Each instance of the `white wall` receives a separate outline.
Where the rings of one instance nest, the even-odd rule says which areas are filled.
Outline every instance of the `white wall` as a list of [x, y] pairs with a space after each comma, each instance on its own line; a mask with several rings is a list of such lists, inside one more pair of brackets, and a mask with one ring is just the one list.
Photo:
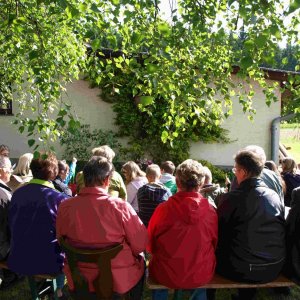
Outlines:
[[[280, 115], [280, 101], [273, 103], [269, 108], [265, 103], [265, 97], [258, 85], [252, 82], [257, 92], [253, 100], [257, 112], [252, 123], [242, 111], [242, 107], [234, 97], [233, 114], [224, 122], [223, 127], [230, 131], [229, 138], [235, 142], [228, 144], [205, 144], [200, 142], [192, 144], [191, 151], [191, 158], [200, 159], [205, 159], [216, 165], [232, 165], [233, 161], [232, 156], [241, 148], [250, 144], [256, 144], [262, 146], [270, 158], [271, 151], [270, 147], [271, 141], [271, 133], [270, 129], [272, 120]], [[67, 94], [63, 96], [63, 100], [71, 104], [74, 112], [82, 123], [90, 123], [92, 128], [100, 128], [106, 130], [118, 130], [114, 124], [114, 114], [111, 107], [111, 104], [103, 102], [99, 97], [99, 89], [90, 89], [88, 82], [81, 80], [70, 83], [67, 87]], [[11, 149], [11, 157], [16, 158], [23, 154], [31, 151], [27, 145], [27, 137], [18, 133], [17, 126], [10, 124], [14, 117], [0, 116], [0, 144], [7, 144]], [[57, 150], [58, 157], [62, 158], [63, 152], [58, 142], [54, 145]], [[280, 92], [278, 88], [277, 95], [280, 100]]]
[[216, 165], [229, 166], [233, 166], [233, 156], [238, 150], [248, 145], [253, 144], [258, 145], [264, 148], [268, 159], [271, 159], [271, 123], [273, 119], [280, 116], [281, 110], [281, 106], [280, 102], [281, 96], [279, 88], [277, 89], [276, 94], [279, 100], [275, 103], [272, 103], [270, 107], [267, 106], [265, 102], [265, 96], [257, 83], [251, 82], [254, 87], [255, 87], [256, 93], [253, 99], [253, 106], [256, 110], [256, 114], [253, 121], [249, 121], [246, 114], [243, 113], [241, 105], [236, 97], [233, 97], [233, 114], [227, 119], [225, 121], [222, 127], [229, 130], [229, 138], [234, 142], [227, 144], [217, 143], [211, 144], [205, 144], [201, 142], [193, 143], [191, 149], [191, 158], [205, 159]]

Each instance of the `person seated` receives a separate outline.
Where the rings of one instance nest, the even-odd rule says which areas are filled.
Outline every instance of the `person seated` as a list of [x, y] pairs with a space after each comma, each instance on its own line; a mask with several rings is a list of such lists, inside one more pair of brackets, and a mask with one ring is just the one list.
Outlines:
[[126, 188], [127, 192], [127, 200], [132, 206], [138, 214], [138, 206], [137, 193], [139, 189], [140, 188], [148, 182], [147, 178], [144, 176], [146, 175], [134, 161], [127, 161], [122, 167], [122, 172], [125, 177]]
[[[112, 163], [104, 157], [94, 156], [86, 165], [83, 170], [83, 174], [85, 186], [76, 197], [69, 199], [60, 205], [57, 218], [57, 238], [64, 237], [68, 243], [76, 247], [100, 249], [118, 243], [123, 244], [123, 249], [119, 253], [111, 262], [113, 281], [114, 299], [120, 299], [120, 295], [129, 292], [132, 299], [137, 300], [142, 299], [144, 271], [144, 259], [139, 254], [145, 250], [147, 239], [147, 232], [145, 227], [129, 203], [108, 194], [108, 188], [110, 183], [110, 179], [114, 171]], [[98, 274], [98, 269], [97, 265], [90, 264], [89, 266], [79, 266], [82, 275], [88, 280], [90, 292], [95, 292], [92, 282]], [[73, 283], [68, 263], [65, 261], [64, 271], [67, 277], [68, 283], [70, 290], [74, 290]]]
[[298, 168], [296, 163], [294, 159], [290, 157], [287, 157], [282, 159], [281, 163], [282, 169], [282, 176], [286, 185], [286, 192], [284, 196], [284, 200], [285, 206], [286, 206], [290, 207], [291, 203], [291, 197], [293, 189], [294, 189], [300, 186], [300, 174], [297, 173]]
[[153, 165], [148, 166], [146, 170], [146, 177], [149, 183], [142, 186], [138, 191], [137, 196], [139, 211], [139, 216], [143, 222], [146, 227], [147, 227], [150, 219], [154, 211], [159, 204], [167, 200], [172, 195], [171, 191], [159, 182], [161, 175], [161, 171], [159, 166], [155, 164], [151, 164]]
[[33, 158], [33, 154], [31, 153], [25, 153], [19, 157], [18, 163], [15, 169], [14, 170], [9, 182], [8, 181], [8, 185], [12, 190], [13, 192], [18, 188], [26, 183], [27, 183], [33, 178], [32, 173], [30, 169], [30, 164]]
[[[0, 156], [0, 260], [6, 260], [9, 253], [10, 245], [10, 235], [8, 221], [8, 210], [11, 199], [12, 194], [12, 190], [8, 187], [7, 183], [9, 182], [11, 175], [12, 169], [11, 162], [7, 156]], [[18, 275], [11, 271], [6, 269], [0, 269], [0, 290], [9, 287], [13, 283], [19, 279]]]
[[[260, 177], [266, 186], [275, 191], [279, 196], [283, 204], [284, 202], [284, 188], [282, 184], [282, 181], [279, 175], [266, 167], [265, 166], [260, 174]], [[266, 161], [266, 155], [264, 150], [262, 147], [255, 145], [249, 145], [242, 149], [253, 152], [256, 155], [258, 155], [265, 165]], [[238, 188], [238, 184], [236, 178], [235, 176], [231, 182], [230, 191], [232, 191]]]
[[288, 215], [286, 222], [287, 223], [286, 230], [286, 237], [287, 245], [286, 243], [287, 255], [285, 267], [285, 274], [299, 285], [300, 283], [300, 187], [293, 189], [292, 193], [291, 208]]
[[11, 238], [10, 253], [8, 259], [8, 267], [15, 272], [25, 275], [48, 274], [57, 275], [57, 296], [62, 298], [62, 288], [64, 284], [64, 276], [62, 272], [63, 259], [64, 257], [56, 238], [56, 231], [55, 226], [57, 210], [62, 201], [68, 197], [64, 194], [56, 191], [51, 181], [57, 176], [58, 170], [57, 160], [54, 154], [48, 153], [33, 159], [30, 166], [34, 178], [27, 184], [17, 189], [13, 194], [9, 211], [9, 223], [11, 234]]
[[10, 154], [10, 150], [8, 146], [3, 144], [1, 145], [0, 146], [0, 156], [10, 157], [9, 156]]
[[[217, 251], [217, 259], [218, 261], [217, 272], [230, 279], [240, 282], [266, 283], [276, 279], [283, 267], [285, 256], [285, 229], [284, 206], [278, 194], [266, 186], [260, 177], [265, 162], [262, 156], [252, 151], [243, 149], [236, 154], [235, 159], [235, 164], [234, 171], [239, 187], [235, 190], [221, 196], [217, 211], [219, 220], [219, 241]], [[255, 298], [255, 289], [240, 289], [238, 299], [245, 300]]]
[[[193, 290], [198, 287], [204, 285], [210, 281], [214, 274], [216, 262], [215, 252], [218, 236], [218, 223], [216, 211], [210, 203], [200, 194], [200, 190], [204, 182], [204, 171], [202, 166], [199, 162], [189, 159], [179, 165], [176, 170], [176, 180], [178, 192], [156, 208], [149, 223], [148, 228], [149, 242], [147, 248], [148, 252], [152, 255], [149, 265], [149, 276], [155, 281], [170, 288], [177, 289], [189, 289], [194, 294], [193, 297], [198, 300], [206, 299], [206, 293], [205, 289]], [[152, 299], [167, 299], [167, 290], [159, 290], [152, 293]]]
[[168, 188], [169, 188], [173, 196], [177, 191], [177, 188], [175, 178], [173, 175], [175, 170], [175, 166], [173, 162], [171, 161], [166, 161], [161, 164], [161, 171], [162, 175], [160, 179], [160, 182], [166, 186]]
[[58, 174], [54, 180], [53, 179], [53, 184], [56, 189], [61, 192], [71, 197], [72, 196], [72, 192], [71, 190], [64, 182], [69, 173], [69, 168], [68, 164], [64, 161], [58, 161]]
[[[127, 193], [125, 185], [123, 180], [121, 176], [118, 172], [114, 170], [111, 179], [110, 178], [109, 194], [113, 196], [122, 198], [125, 202], [127, 199]], [[113, 160], [115, 156], [115, 153], [109, 146], [105, 145], [93, 149], [92, 151], [92, 155], [95, 156], [100, 156], [104, 157], [110, 161], [112, 163]], [[84, 180], [83, 173], [79, 172], [76, 177], [77, 189], [78, 194], [80, 190], [84, 185]]]
[[205, 176], [204, 184], [203, 185], [200, 191], [201, 194], [210, 201], [210, 202], [216, 209], [217, 203], [217, 197], [222, 194], [225, 193], [225, 189], [220, 187], [220, 185], [218, 184], [213, 184], [212, 181], [212, 174], [209, 168], [205, 166], [203, 168]]

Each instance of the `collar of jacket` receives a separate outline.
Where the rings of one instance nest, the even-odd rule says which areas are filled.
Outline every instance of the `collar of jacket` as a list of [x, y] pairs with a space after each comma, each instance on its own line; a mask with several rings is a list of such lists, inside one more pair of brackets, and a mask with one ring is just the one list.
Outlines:
[[45, 180], [37, 179], [33, 179], [31, 180], [30, 180], [29, 184], [36, 184], [45, 186], [49, 188], [55, 189], [54, 185], [50, 182]]
[[86, 194], [105, 194], [109, 195], [107, 190], [99, 186], [97, 187], [84, 187], [80, 190], [79, 195]]
[[266, 186], [262, 180], [261, 178], [255, 177], [251, 177], [246, 179], [240, 183], [239, 188], [243, 188], [261, 186]]
[[10, 192], [12, 192], [12, 190], [5, 184], [1, 182], [0, 183], [0, 187]]

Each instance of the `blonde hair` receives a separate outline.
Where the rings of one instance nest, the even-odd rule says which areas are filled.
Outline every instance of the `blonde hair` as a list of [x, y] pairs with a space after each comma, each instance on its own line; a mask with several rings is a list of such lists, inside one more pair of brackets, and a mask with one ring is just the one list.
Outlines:
[[186, 160], [177, 167], [176, 172], [176, 177], [180, 184], [184, 191], [191, 191], [194, 189], [202, 186], [204, 182], [205, 177], [205, 173], [202, 164], [194, 160], [190, 159]]
[[294, 159], [290, 157], [285, 157], [287, 158], [283, 158], [281, 163], [282, 165], [282, 172], [285, 173], [289, 173], [296, 174], [297, 169], [297, 165]]
[[92, 148], [92, 152], [93, 156], [98, 156], [105, 157], [109, 162], [113, 162], [112, 161], [115, 156], [115, 152], [107, 145], [102, 145], [104, 146], [97, 147], [93, 149]]
[[160, 167], [156, 164], [153, 164], [149, 165], [146, 169], [146, 176], [149, 177], [154, 177], [155, 179], [159, 179], [160, 175], [161, 177], [161, 172]]
[[33, 158], [33, 154], [31, 153], [25, 153], [19, 157], [18, 163], [13, 173], [13, 174], [18, 175], [24, 176], [29, 175], [31, 175], [30, 164]]
[[126, 172], [128, 176], [126, 178], [126, 184], [130, 183], [133, 180], [138, 177], [145, 177], [146, 174], [140, 168], [134, 161], [127, 161], [122, 167], [122, 172]]

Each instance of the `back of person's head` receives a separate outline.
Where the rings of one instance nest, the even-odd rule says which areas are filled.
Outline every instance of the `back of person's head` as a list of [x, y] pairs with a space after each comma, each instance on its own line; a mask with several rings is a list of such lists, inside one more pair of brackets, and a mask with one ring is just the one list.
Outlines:
[[192, 191], [196, 189], [198, 189], [203, 185], [205, 177], [205, 175], [202, 164], [194, 160], [190, 159], [183, 161], [177, 168], [176, 171], [176, 178], [178, 185], [179, 186], [181, 190], [188, 191]]
[[108, 161], [112, 162], [115, 156], [115, 152], [107, 145], [102, 145], [104, 146], [97, 147], [92, 150], [93, 157], [94, 156], [100, 156], [105, 157]]
[[106, 158], [102, 156], [93, 156], [85, 166], [83, 170], [84, 181], [86, 187], [92, 187], [103, 186], [106, 179], [111, 177], [114, 170], [113, 164]]
[[282, 171], [283, 173], [287, 173], [296, 174], [297, 170], [297, 165], [294, 159], [290, 157], [286, 157], [282, 159], [281, 163], [282, 167]]
[[30, 168], [32, 172], [33, 177], [37, 179], [46, 180], [54, 180], [58, 173], [58, 162], [56, 156], [52, 153], [51, 153], [40, 154], [39, 158], [33, 158], [30, 165]]
[[10, 151], [9, 147], [6, 145], [2, 144], [1, 146], [0, 144], [0, 155], [4, 156], [9, 157]]
[[239, 167], [246, 171], [247, 175], [247, 178], [254, 177], [258, 177], [261, 173], [264, 167], [264, 164], [263, 157], [259, 154], [253, 151], [243, 149], [243, 150], [239, 151], [235, 157], [235, 161], [238, 166]]
[[146, 169], [146, 176], [149, 181], [150, 178], [153, 182], [154, 181], [158, 180], [161, 176], [161, 171], [160, 167], [156, 164], [153, 164], [149, 165]]
[[203, 169], [205, 177], [204, 184], [211, 184], [212, 182], [212, 174], [209, 168], [205, 166], [203, 166]]
[[31, 153], [25, 153], [19, 157], [18, 163], [13, 173], [16, 175], [23, 176], [31, 175], [30, 165], [33, 158], [33, 154]]
[[127, 161], [122, 167], [122, 173], [125, 175], [126, 181], [127, 184], [133, 180], [138, 177], [143, 177], [146, 175], [134, 161]]
[[268, 161], [266, 161], [264, 165], [265, 165], [266, 168], [270, 170], [276, 172], [274, 173], [278, 173], [278, 169], [277, 166], [274, 161], [270, 160]]
[[250, 151], [254, 153], [260, 157], [260, 158], [263, 162], [263, 165], [266, 161], [266, 155], [264, 149], [262, 147], [255, 145], [249, 145], [247, 146], [243, 149], [241, 150], [245, 150]]
[[171, 161], [166, 161], [162, 163], [161, 162], [161, 167], [160, 167], [161, 169], [164, 173], [168, 173], [172, 175], [173, 175], [173, 174], [175, 170], [175, 166], [173, 162]]
[[4, 156], [0, 155], [0, 168], [11, 168], [11, 163], [10, 159], [6, 156]]
[[0, 177], [3, 182], [6, 183], [10, 180], [11, 172], [11, 163], [10, 159], [6, 156], [4, 156], [0, 155]]

